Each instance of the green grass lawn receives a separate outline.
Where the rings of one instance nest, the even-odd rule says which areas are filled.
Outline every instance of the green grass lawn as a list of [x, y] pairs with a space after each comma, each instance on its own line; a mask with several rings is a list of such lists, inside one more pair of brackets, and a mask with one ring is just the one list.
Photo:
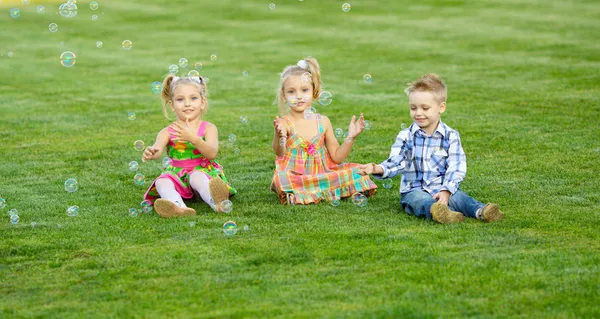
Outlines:
[[[90, 11], [89, 2], [79, 1], [79, 14], [71, 20], [57, 15], [59, 2], [33, 1], [28, 5], [8, 0], [0, 1], [0, 194], [9, 204], [0, 211], [0, 318], [171, 317], [354, 317], [453, 318], [457, 317], [574, 318], [600, 318], [600, 185], [598, 175], [600, 164], [600, 5], [596, 0], [462, 1], [354, 1], [348, 14], [341, 10], [342, 1], [241, 1], [231, 0], [209, 1], [101, 1], [98, 11]], [[432, 71], [444, 77], [449, 89], [448, 108], [442, 120], [460, 132], [470, 168], [461, 188], [482, 202], [498, 202], [507, 216], [501, 223], [485, 224], [471, 219], [460, 225], [440, 225], [405, 214], [399, 204], [398, 177], [390, 191], [382, 187], [363, 209], [346, 200], [337, 208], [327, 204], [288, 207], [280, 204], [269, 186], [273, 170], [272, 121], [278, 110], [273, 103], [281, 69], [310, 54], [320, 61], [325, 88], [333, 94], [334, 103], [316, 109], [330, 118], [334, 126], [346, 129], [351, 115], [363, 112], [374, 128], [360, 135], [348, 162], [384, 161], [402, 123], [410, 123], [404, 84]], [[160, 162], [143, 163], [132, 143], [139, 138], [149, 144], [168, 122], [162, 117], [160, 99], [151, 92], [151, 82], [160, 80], [181, 57], [204, 64], [201, 74], [209, 78], [210, 110], [206, 118], [217, 125], [221, 141], [219, 159], [238, 192], [230, 215], [213, 214], [205, 203], [191, 202], [199, 216], [166, 220], [153, 213], [129, 218], [128, 208], [138, 207], [147, 186], [160, 172]], [[137, 187], [127, 163], [138, 160], [147, 185]], [[59, 55], [68, 50], [78, 54], [74, 68], [60, 66]], [[231, 219], [241, 228], [233, 238], [224, 235], [221, 225]], [[62, 183], [71, 176], [79, 181], [79, 191], [67, 194]], [[20, 223], [12, 225], [7, 214], [12, 207], [19, 210]], [[68, 217], [64, 211], [73, 204], [80, 207], [79, 217]], [[9, 9], [20, 7], [20, 18], [10, 18]], [[132, 50], [121, 49], [122, 40], [132, 40]], [[227, 144], [228, 134], [237, 134], [235, 146]], [[53, 21], [60, 27], [57, 33], [47, 31]], [[372, 74], [373, 84], [364, 83], [363, 74]], [[39, 4], [47, 6], [44, 14], [35, 13]], [[128, 120], [127, 113], [136, 112], [137, 120]], [[239, 115], [248, 117], [247, 125], [240, 124]]]

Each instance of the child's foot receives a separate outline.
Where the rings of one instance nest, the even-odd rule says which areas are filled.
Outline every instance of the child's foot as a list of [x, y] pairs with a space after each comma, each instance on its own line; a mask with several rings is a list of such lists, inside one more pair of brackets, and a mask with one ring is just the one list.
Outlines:
[[216, 207], [216, 211], [222, 212], [221, 203], [225, 200], [229, 199], [229, 190], [227, 185], [220, 177], [214, 177], [209, 182], [209, 188], [210, 194], [214, 202]]
[[444, 224], [452, 223], [456, 223], [464, 221], [464, 215], [458, 212], [451, 211], [448, 206], [438, 202], [436, 202], [431, 206], [430, 211], [434, 221]]
[[493, 222], [502, 220], [504, 218], [504, 214], [499, 210], [499, 206], [497, 204], [493, 203], [487, 203], [481, 210], [481, 212], [479, 218], [480, 219], [486, 222]]
[[175, 217], [192, 216], [196, 215], [196, 211], [194, 209], [187, 207], [180, 207], [175, 203], [168, 200], [162, 199], [157, 199], [154, 204], [154, 208], [158, 214], [162, 217], [167, 218]]

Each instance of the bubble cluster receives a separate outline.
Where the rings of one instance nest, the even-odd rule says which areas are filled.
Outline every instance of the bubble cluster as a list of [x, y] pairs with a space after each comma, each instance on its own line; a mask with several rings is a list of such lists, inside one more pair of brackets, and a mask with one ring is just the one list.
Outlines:
[[103, 42], [101, 41], [97, 41], [96, 43], [96, 47], [98, 48], [102, 48], [103, 46]]
[[136, 114], [134, 112], [130, 112], [129, 114], [128, 112], [128, 119], [131, 120], [135, 120], [136, 118]]
[[393, 180], [391, 178], [387, 178], [383, 180], [383, 186], [385, 189], [389, 189], [392, 188], [393, 184]]
[[162, 83], [158, 81], [154, 81], [156, 82], [152, 82], [151, 86], [152, 88], [152, 92], [155, 94], [159, 94], [161, 92], [162, 88]]
[[122, 48], [126, 50], [131, 50], [132, 46], [132, 42], [129, 40], [124, 40], [122, 43]]
[[66, 67], [72, 67], [75, 65], [76, 61], [76, 56], [73, 52], [69, 51], [64, 51], [60, 56], [61, 65], [65, 66]]
[[188, 65], [188, 60], [185, 58], [180, 58], [178, 62], [179, 66], [183, 68], [187, 67]]
[[224, 200], [219, 204], [221, 205], [221, 209], [224, 213], [229, 214], [231, 212], [232, 208], [232, 202], [229, 200]]
[[75, 205], [76, 206], [71, 206], [66, 210], [66, 214], [71, 217], [73, 217], [78, 216], [79, 212], [79, 207]]
[[73, 178], [70, 178], [66, 180], [64, 184], [64, 187], [67, 192], [74, 192], [78, 190], [78, 184], [77, 180]]
[[134, 149], [138, 151], [143, 151], [145, 147], [145, 143], [141, 140], [136, 140], [133, 145], [134, 145]]
[[237, 232], [237, 224], [233, 221], [228, 221], [224, 223], [223, 228], [224, 233], [228, 236], [232, 236], [236, 234]]
[[10, 11], [10, 16], [13, 18], [18, 18], [20, 15], [20, 10], [17, 8], [12, 8]]
[[136, 184], [138, 186], [143, 186], [145, 182], [145, 176], [143, 174], [139, 173], [138, 173], [134, 176], [133, 180], [135, 185]]
[[349, 12], [351, 9], [351, 5], [348, 3], [344, 3], [342, 6], [342, 11], [345, 12]]
[[372, 76], [369, 74], [365, 74], [363, 77], [364, 82], [368, 84], [371, 84], [372, 82]]
[[153, 207], [150, 201], [145, 200], [140, 203], [141, 208], [144, 213], [150, 213], [153, 209]]
[[320, 105], [325, 106], [330, 105], [332, 101], [332, 95], [331, 93], [327, 91], [322, 91], [319, 96], [318, 101]]
[[178, 72], [179, 68], [177, 65], [173, 64], [169, 66], [169, 73], [174, 75], [175, 74]]
[[357, 193], [352, 196], [352, 203], [359, 207], [364, 207], [366, 206], [368, 201], [366, 196], [364, 194], [360, 193]]
[[139, 165], [138, 162], [134, 161], [130, 161], [132, 162], [129, 162], [128, 166], [129, 170], [134, 172], [138, 170], [139, 169]]

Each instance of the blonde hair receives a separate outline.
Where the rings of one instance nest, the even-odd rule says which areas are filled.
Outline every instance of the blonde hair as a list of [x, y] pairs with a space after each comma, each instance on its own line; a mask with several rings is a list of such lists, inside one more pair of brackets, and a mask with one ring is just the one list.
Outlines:
[[177, 80], [175, 75], [171, 74], [166, 76], [163, 82], [161, 95], [163, 114], [167, 120], [172, 120], [169, 118], [167, 105], [169, 105], [172, 101], [176, 87], [183, 85], [193, 85], [197, 87], [199, 91], [200, 95], [204, 99], [205, 106], [201, 114], [202, 117], [208, 110], [207, 89], [206, 81], [203, 77], [199, 77], [199, 83], [194, 79], [190, 77], [177, 77]]
[[280, 75], [280, 84], [277, 93], [275, 102], [278, 104], [281, 114], [286, 114], [289, 112], [289, 108], [285, 107], [286, 104], [283, 91], [285, 82], [292, 76], [301, 76], [305, 73], [309, 73], [312, 84], [313, 92], [313, 100], [317, 100], [321, 92], [322, 86], [320, 71], [320, 67], [317, 60], [310, 56], [298, 62], [304, 61], [308, 67], [305, 69], [297, 65], [289, 65], [285, 67]]
[[430, 92], [438, 99], [439, 103], [446, 102], [447, 98], [447, 89], [445, 84], [443, 80], [437, 75], [433, 73], [430, 73], [423, 76], [417, 80], [407, 84], [409, 85], [404, 91], [409, 97], [412, 92], [417, 91], [426, 91]]

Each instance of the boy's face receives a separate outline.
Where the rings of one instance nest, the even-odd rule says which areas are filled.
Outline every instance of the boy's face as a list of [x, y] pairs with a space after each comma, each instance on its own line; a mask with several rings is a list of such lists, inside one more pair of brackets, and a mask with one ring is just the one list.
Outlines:
[[432, 134], [437, 128], [441, 115], [446, 110], [446, 103], [442, 102], [440, 103], [436, 97], [430, 92], [426, 91], [415, 91], [409, 94], [409, 104], [411, 117], [416, 124], [428, 134]]

